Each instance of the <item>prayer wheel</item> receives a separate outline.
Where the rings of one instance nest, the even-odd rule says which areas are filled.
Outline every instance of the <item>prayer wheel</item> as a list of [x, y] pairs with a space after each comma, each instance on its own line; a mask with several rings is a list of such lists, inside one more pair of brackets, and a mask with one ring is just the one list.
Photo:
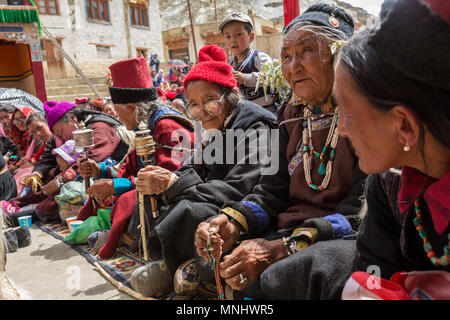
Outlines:
[[[86, 127], [83, 121], [81, 121], [78, 127], [78, 129], [73, 132], [73, 133], [75, 144], [73, 152], [75, 151], [75, 148], [79, 147], [83, 148], [83, 158], [88, 161], [88, 152], [87, 148], [95, 146], [93, 132], [93, 130]], [[89, 178], [85, 178], [85, 190], [87, 195], [87, 191], [90, 186], [90, 180]]]

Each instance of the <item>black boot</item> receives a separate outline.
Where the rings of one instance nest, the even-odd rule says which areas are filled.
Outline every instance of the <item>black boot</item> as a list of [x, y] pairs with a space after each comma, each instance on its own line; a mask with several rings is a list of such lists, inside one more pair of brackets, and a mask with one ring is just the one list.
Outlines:
[[31, 244], [31, 235], [28, 227], [21, 227], [17, 229], [15, 229], [16, 236], [17, 234], [18, 243], [18, 247], [20, 248], [25, 247]]
[[8, 229], [10, 230], [4, 231], [5, 243], [5, 249], [7, 253], [16, 252], [18, 248], [18, 239], [16, 234], [14, 230], [12, 229]]

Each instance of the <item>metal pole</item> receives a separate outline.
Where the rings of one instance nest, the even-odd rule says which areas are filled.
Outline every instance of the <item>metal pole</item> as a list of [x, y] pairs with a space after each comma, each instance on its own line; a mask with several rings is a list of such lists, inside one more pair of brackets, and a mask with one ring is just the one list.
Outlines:
[[41, 27], [44, 32], [50, 40], [57, 48], [70, 63], [76, 71], [86, 82], [92, 90], [97, 96], [98, 98], [102, 97], [98, 90], [95, 87], [91, 82], [84, 74], [81, 70], [66, 52], [54, 37], [47, 29], [44, 25], [41, 24]]
[[218, 20], [217, 17], [217, 13], [216, 0], [214, 0], [214, 3], [215, 17], [216, 22]]
[[190, 22], [191, 28], [191, 30], [193, 41], [195, 53], [196, 62], [198, 58], [197, 55], [197, 50], [195, 37], [193, 24], [192, 19], [190, 4], [190, 2], [191, 1], [187, 0], [188, 9]]

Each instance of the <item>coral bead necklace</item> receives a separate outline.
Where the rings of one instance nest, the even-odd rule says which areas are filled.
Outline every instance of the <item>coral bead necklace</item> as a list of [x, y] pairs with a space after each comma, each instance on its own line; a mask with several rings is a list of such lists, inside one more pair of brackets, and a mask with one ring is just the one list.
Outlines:
[[443, 255], [440, 257], [436, 257], [436, 254], [432, 247], [430, 242], [428, 240], [427, 233], [423, 227], [423, 223], [419, 198], [414, 203], [415, 210], [416, 216], [413, 221], [414, 225], [415, 225], [419, 235], [422, 239], [424, 244], [423, 244], [425, 252], [426, 252], [428, 257], [431, 261], [434, 266], [439, 266], [446, 267], [449, 265], [450, 259], [449, 247], [450, 245], [450, 232], [448, 235], [448, 243], [443, 249]]

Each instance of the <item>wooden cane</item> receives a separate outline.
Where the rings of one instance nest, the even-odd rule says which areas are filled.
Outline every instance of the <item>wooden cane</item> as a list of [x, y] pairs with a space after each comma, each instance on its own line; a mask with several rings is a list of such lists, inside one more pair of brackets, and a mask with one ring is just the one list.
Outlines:
[[[89, 187], [90, 189], [90, 179], [91, 178], [87, 177], [84, 179], [85, 183], [85, 193], [87, 196], [88, 192], [87, 194]], [[88, 153], [87, 148], [83, 148], [84, 159], [87, 161], [88, 159]]]
[[[136, 133], [135, 143], [136, 153], [143, 160], [144, 166], [151, 164], [150, 156], [154, 154], [155, 150], [155, 145], [152, 137], [144, 122], [140, 122], [139, 129]], [[144, 254], [144, 260], [148, 261], [147, 239], [146, 236], [146, 223], [145, 214], [144, 199], [144, 195], [138, 192], [139, 204], [140, 225], [142, 242]], [[153, 218], [157, 218], [159, 215], [157, 203], [155, 197], [150, 197]]]
[[138, 192], [137, 192], [139, 196], [139, 205], [140, 223], [141, 235], [143, 248], [144, 256], [144, 261], [148, 261], [148, 253], [146, 237], [146, 227], [145, 216], [144, 199], [144, 195]]

